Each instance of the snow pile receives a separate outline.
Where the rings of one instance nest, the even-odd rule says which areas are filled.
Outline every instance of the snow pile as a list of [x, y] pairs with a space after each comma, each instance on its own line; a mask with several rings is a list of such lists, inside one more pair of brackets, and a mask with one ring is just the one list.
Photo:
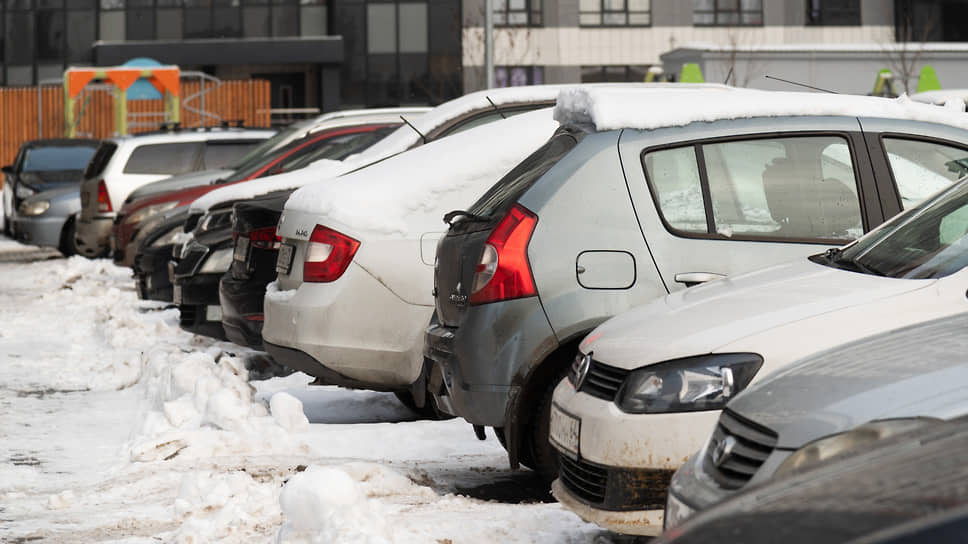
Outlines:
[[252, 478], [247, 472], [239, 471], [224, 473], [203, 471], [184, 476], [174, 506], [175, 516], [183, 522], [168, 541], [183, 544], [199, 544], [229, 539], [241, 542], [255, 541], [263, 532], [263, 526], [275, 525], [281, 522], [281, 513], [278, 502], [278, 487], [261, 483]]
[[[552, 110], [548, 108], [519, 115], [472, 129], [429, 144], [334, 180], [309, 185], [294, 192], [286, 204], [286, 211], [302, 211], [325, 217], [325, 224], [350, 226], [352, 230], [403, 236], [444, 229], [440, 217], [449, 210], [466, 208], [504, 175], [551, 137], [557, 125], [552, 119]], [[285, 215], [279, 231], [285, 233]]]
[[271, 397], [270, 402], [270, 410], [275, 421], [284, 428], [290, 431], [304, 431], [309, 429], [309, 421], [304, 413], [302, 402], [291, 394], [284, 392], [278, 392]]
[[681, 126], [700, 121], [708, 122], [729, 119], [796, 115], [803, 116], [845, 116], [919, 120], [944, 124], [968, 129], [968, 115], [956, 113], [951, 109], [915, 102], [905, 95], [895, 99], [875, 97], [797, 92], [739, 90], [710, 97], [707, 90], [693, 88], [671, 89], [646, 89], [591, 87], [565, 89], [559, 94], [554, 118], [562, 124], [590, 125], [599, 131], [627, 128], [647, 130], [671, 126]]

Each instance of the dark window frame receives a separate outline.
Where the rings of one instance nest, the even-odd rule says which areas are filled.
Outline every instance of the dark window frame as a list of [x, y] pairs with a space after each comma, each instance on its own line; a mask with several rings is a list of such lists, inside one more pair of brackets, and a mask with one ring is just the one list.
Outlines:
[[[511, 4], [513, 0], [484, 0], [493, 2], [494, 16], [495, 20], [494, 25], [497, 27], [505, 27], [509, 28], [520, 27], [543, 27], [543, 0], [522, 0], [524, 3], [524, 9], [512, 9]], [[513, 23], [509, 22], [512, 15], [523, 15], [526, 22], [520, 23]], [[503, 9], [496, 5], [499, 2], [503, 2]]]
[[[582, 11], [579, 5], [579, 26], [592, 28], [605, 27], [617, 27], [621, 28], [628, 27], [652, 27], [652, 21], [651, 16], [652, 12], [651, 7], [652, 0], [649, 0], [649, 9], [645, 10], [630, 10], [629, 5], [629, 0], [623, 0], [625, 6], [621, 9], [606, 9], [607, 0], [597, 0], [600, 8], [596, 11]], [[605, 22], [606, 16], [620, 14], [624, 16], [626, 22], [622, 23]], [[630, 23], [631, 15], [647, 15], [648, 19], [648, 23]], [[600, 18], [598, 23], [587, 23], [582, 21], [583, 15], [596, 15]]]
[[806, 0], [805, 4], [806, 8], [805, 22], [806, 26], [857, 26], [862, 25], [860, 0], [838, 0], [839, 5], [832, 6], [831, 0]]
[[[781, 237], [744, 234], [734, 234], [728, 237], [715, 231], [715, 219], [712, 213], [712, 205], [710, 188], [702, 153], [702, 146], [707, 145], [741, 141], [768, 140], [791, 138], [824, 137], [837, 137], [846, 141], [849, 149], [863, 232], [868, 233], [871, 228], [858, 159], [859, 155], [856, 146], [857, 138], [863, 138], [863, 133], [859, 131], [837, 131], [805, 130], [798, 131], [746, 134], [732, 136], [695, 139], [646, 147], [640, 152], [639, 161], [648, 190], [659, 219], [667, 231], [674, 236], [682, 238], [710, 240], [779, 243], [818, 244], [831, 244], [842, 245], [851, 241], [846, 239]], [[658, 194], [645, 166], [645, 155], [651, 152], [692, 147], [695, 153], [707, 224], [707, 233], [683, 231], [672, 226], [666, 218], [658, 199]]]
[[[744, 10], [742, 4], [743, 0], [736, 0], [736, 9], [730, 8], [720, 7], [719, 0], [712, 0], [712, 9], [697, 9], [694, 5], [693, 10], [693, 26], [704, 27], [738, 26], [753, 27], [761, 27], [765, 25], [764, 18], [764, 6], [765, 0], [760, 0], [759, 9], [749, 10]], [[759, 14], [759, 22], [743, 22], [743, 16], [748, 14]], [[696, 22], [696, 14], [712, 15], [712, 22]], [[735, 15], [737, 20], [736, 22], [722, 22], [720, 16]]]

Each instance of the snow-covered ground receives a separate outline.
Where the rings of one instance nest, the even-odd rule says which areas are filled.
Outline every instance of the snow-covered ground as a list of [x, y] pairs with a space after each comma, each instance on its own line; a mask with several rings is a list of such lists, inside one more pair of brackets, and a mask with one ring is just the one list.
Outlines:
[[186, 333], [177, 328], [177, 310], [137, 299], [129, 273], [106, 260], [64, 259], [0, 238], [0, 542], [179, 542], [374, 543], [593, 542], [602, 532], [553, 503], [540, 502], [529, 473], [508, 471], [504, 451], [493, 437], [480, 443], [464, 421], [420, 421], [389, 394], [311, 386], [305, 374], [249, 382], [246, 367], [254, 352]]

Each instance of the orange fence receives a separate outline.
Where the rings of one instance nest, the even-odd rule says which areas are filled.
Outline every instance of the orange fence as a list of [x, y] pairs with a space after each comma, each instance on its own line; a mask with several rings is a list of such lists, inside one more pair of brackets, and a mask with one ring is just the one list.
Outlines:
[[[64, 133], [63, 92], [61, 86], [45, 86], [40, 90], [41, 106], [38, 110], [37, 87], [0, 88], [0, 165], [10, 164], [23, 142], [38, 138], [40, 126], [44, 138], [62, 137]], [[267, 80], [226, 81], [204, 96], [204, 110], [226, 121], [240, 120], [246, 127], [270, 127], [270, 88]], [[78, 98], [75, 109], [79, 118], [77, 129], [78, 137], [104, 138], [114, 134], [113, 94], [107, 89], [87, 88]], [[163, 119], [163, 100], [130, 100], [128, 104], [129, 128], [132, 133], [158, 129]], [[202, 116], [188, 110], [183, 105], [181, 111], [182, 127], [219, 125], [216, 117]], [[182, 82], [182, 97], [188, 97], [199, 91], [200, 84], [196, 81]], [[196, 98], [188, 104], [194, 109], [203, 110], [201, 98]], [[137, 114], [157, 113], [151, 117]], [[139, 127], [138, 123], [150, 123]]]

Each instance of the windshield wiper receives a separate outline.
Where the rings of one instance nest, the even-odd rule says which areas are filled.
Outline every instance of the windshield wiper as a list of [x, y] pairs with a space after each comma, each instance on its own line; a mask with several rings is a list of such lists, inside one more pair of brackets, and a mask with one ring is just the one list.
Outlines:
[[846, 258], [840, 257], [841, 249], [837, 248], [834, 250], [829, 250], [823, 255], [833, 264], [843, 268], [847, 268], [855, 271], [870, 275], [879, 276], [883, 276], [884, 274], [869, 266], [864, 264], [857, 260], [852, 258]]
[[490, 221], [490, 217], [477, 215], [467, 211], [461, 210], [454, 210], [445, 214], [443, 218], [444, 222], [451, 226], [459, 222], [485, 222]]

